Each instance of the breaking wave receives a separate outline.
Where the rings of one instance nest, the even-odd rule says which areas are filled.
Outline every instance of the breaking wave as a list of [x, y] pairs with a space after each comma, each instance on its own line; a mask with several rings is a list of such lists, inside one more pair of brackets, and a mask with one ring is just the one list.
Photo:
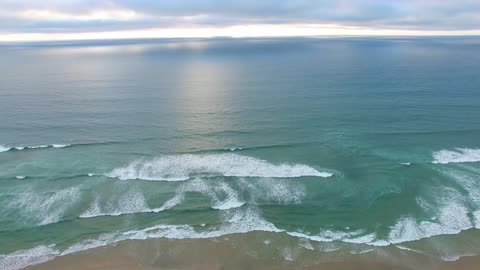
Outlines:
[[[15, 270], [31, 265], [45, 262], [58, 256], [62, 256], [98, 247], [110, 245], [125, 240], [140, 240], [161, 238], [176, 239], [196, 239], [213, 238], [226, 235], [259, 231], [277, 233], [284, 233], [296, 238], [305, 239], [318, 242], [325, 242], [340, 241], [348, 243], [365, 244], [372, 246], [384, 246], [401, 243], [435, 235], [427, 232], [431, 229], [435, 229], [439, 233], [443, 234], [465, 229], [469, 223], [465, 218], [465, 212], [458, 204], [443, 210], [440, 221], [446, 224], [422, 223], [418, 224], [413, 218], [403, 218], [396, 224], [390, 233], [388, 240], [378, 240], [376, 233], [368, 233], [364, 230], [348, 231], [336, 231], [326, 230], [318, 235], [310, 235], [300, 232], [293, 232], [277, 228], [274, 224], [264, 219], [257, 207], [236, 208], [228, 210], [223, 216], [225, 222], [201, 232], [198, 227], [187, 225], [170, 225], [162, 224], [136, 230], [120, 231], [102, 234], [96, 238], [82, 241], [69, 247], [62, 251], [56, 249], [54, 245], [50, 246], [41, 246], [4, 255], [0, 255], [0, 269]], [[443, 225], [451, 226], [452, 231], [441, 229]], [[460, 216], [454, 213], [460, 211]], [[455, 222], [454, 218], [461, 218]]]
[[301, 164], [272, 164], [264, 160], [251, 157], [234, 154], [217, 154], [197, 155], [188, 154], [184, 155], [175, 155], [162, 157], [149, 161], [137, 161], [133, 162], [127, 166], [115, 169], [106, 176], [123, 180], [132, 179], [174, 181], [182, 181], [199, 174], [215, 176], [220, 175], [225, 176], [248, 177], [256, 177], [289, 178], [306, 176], [329, 177], [334, 174], [327, 172], [321, 172], [309, 166]]
[[274, 202], [281, 204], [293, 204], [300, 203], [306, 192], [304, 186], [298, 183], [282, 179], [259, 178], [252, 181], [247, 178], [241, 178], [230, 184], [225, 182], [211, 181], [201, 178], [196, 178], [192, 180], [182, 183], [176, 190], [173, 197], [164, 202], [160, 207], [154, 208], [148, 205], [141, 191], [137, 190], [130, 190], [118, 198], [104, 199], [100, 196], [96, 196], [89, 208], [78, 217], [85, 218], [89, 218], [103, 216], [117, 216], [126, 214], [147, 213], [156, 213], [171, 209], [183, 203], [189, 193], [194, 193], [201, 194], [210, 200], [210, 208], [218, 210], [226, 210], [238, 208], [247, 204], [254, 205], [265, 203]]
[[440, 210], [440, 216], [436, 219], [432, 221], [422, 221], [418, 222], [414, 217], [406, 217], [399, 219], [390, 232], [389, 237], [389, 243], [396, 244], [412, 241], [439, 235], [457, 234], [463, 231], [473, 228], [474, 226], [468, 215], [468, 210], [462, 205], [458, 203], [453, 203]]
[[157, 208], [150, 208], [147, 203], [142, 193], [138, 191], [132, 191], [127, 193], [126, 193], [118, 199], [114, 201], [112, 200], [106, 202], [102, 204], [99, 196], [95, 197], [95, 199], [89, 208], [82, 214], [78, 216], [81, 218], [91, 218], [105, 216], [117, 216], [129, 214], [144, 213], [156, 213], [164, 211], [169, 209], [181, 203], [183, 199], [181, 199], [174, 197], [166, 201], [161, 207]]
[[121, 232], [106, 233], [101, 235], [95, 239], [89, 239], [73, 245], [67, 248], [63, 251], [56, 249], [54, 245], [50, 246], [40, 246], [4, 255], [0, 255], [0, 269], [13, 270], [21, 269], [28, 266], [45, 262], [50, 260], [58, 256], [62, 256], [94, 248], [108, 245], [125, 240], [140, 240], [156, 238], [188, 239], [212, 238], [229, 234], [240, 233], [245, 233], [255, 231], [282, 232], [271, 223], [263, 219], [257, 209], [253, 208], [248, 208], [243, 210], [239, 209], [230, 213], [225, 222], [217, 228], [203, 232], [197, 232], [194, 227], [187, 225], [158, 225], [138, 230], [133, 230]]
[[28, 146], [21, 146], [11, 147], [7, 147], [3, 145], [0, 145], [0, 152], [4, 152], [11, 151], [15, 150], [18, 151], [33, 149], [53, 148], [63, 148], [71, 146], [70, 144], [51, 144], [49, 145]]
[[43, 194], [39, 193], [32, 189], [29, 189], [15, 196], [12, 200], [9, 205], [12, 209], [15, 209], [25, 216], [35, 220], [40, 225], [44, 225], [54, 223], [60, 221], [68, 208], [73, 206], [76, 201], [80, 198], [80, 191], [75, 187], [71, 187], [71, 188]]
[[480, 162], [480, 149], [460, 148], [455, 149], [457, 150], [441, 150], [433, 153], [433, 159], [432, 163], [437, 164], [459, 163], [476, 162]]

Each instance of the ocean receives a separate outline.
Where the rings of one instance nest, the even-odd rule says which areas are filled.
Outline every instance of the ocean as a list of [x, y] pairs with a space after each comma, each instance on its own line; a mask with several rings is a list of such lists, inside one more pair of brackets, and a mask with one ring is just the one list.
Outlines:
[[0, 45], [0, 269], [18, 269], [91, 248], [116, 244], [125, 240], [166, 239], [209, 239], [222, 237], [228, 241], [241, 241], [243, 236], [255, 231], [261, 235], [250, 241], [268, 246], [275, 242], [276, 251], [287, 260], [294, 261], [297, 248], [325, 254], [331, 252], [362, 253], [385, 247], [412, 250], [447, 262], [480, 251], [480, 37], [374, 37], [368, 38], [189, 39], [6, 43]]

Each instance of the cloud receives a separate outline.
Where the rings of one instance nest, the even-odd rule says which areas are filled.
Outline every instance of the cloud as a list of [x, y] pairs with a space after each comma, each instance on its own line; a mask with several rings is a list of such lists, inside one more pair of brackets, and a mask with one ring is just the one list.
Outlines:
[[480, 30], [480, 0], [405, 0], [401, 1], [385, 0], [247, 0], [160, 0], [41, 0], [0, 0], [0, 33], [63, 33], [139, 30], [164, 28], [221, 27], [229, 27], [243, 25], [284, 25], [303, 24], [334, 25], [346, 27], [361, 27], [370, 29], [424, 31], [453, 31]]

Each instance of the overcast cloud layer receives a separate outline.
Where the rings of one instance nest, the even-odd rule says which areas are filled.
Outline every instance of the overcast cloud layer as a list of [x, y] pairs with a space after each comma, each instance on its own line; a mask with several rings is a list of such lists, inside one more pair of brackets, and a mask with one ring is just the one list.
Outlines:
[[337, 0], [245, 0], [239, 1], [215, 0], [91, 0], [0, 0], [0, 32], [7, 33], [62, 33], [116, 31], [157, 28], [188, 27], [211, 27], [253, 24], [333, 24], [343, 26], [366, 27], [376, 29], [393, 29], [435, 31], [449, 31], [480, 30], [480, 0]]

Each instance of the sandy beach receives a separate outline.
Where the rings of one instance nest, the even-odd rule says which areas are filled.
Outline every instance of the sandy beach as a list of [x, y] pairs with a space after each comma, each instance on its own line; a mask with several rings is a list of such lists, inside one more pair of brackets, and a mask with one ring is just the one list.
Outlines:
[[147, 270], [160, 269], [164, 270], [183, 269], [215, 270], [226, 269], [282, 269], [337, 270], [351, 269], [358, 270], [382, 270], [386, 269], [395, 270], [451, 270], [477, 270], [480, 264], [480, 256], [464, 256], [455, 261], [444, 261], [422, 254], [393, 247], [377, 248], [371, 251], [360, 254], [346, 254], [340, 251], [326, 252], [307, 249], [303, 247], [294, 248], [288, 247], [284, 249], [272, 244], [263, 246], [256, 241], [259, 235], [255, 233], [250, 233], [246, 235], [234, 235], [227, 237], [208, 239], [190, 239], [178, 240], [164, 239], [142, 240], [130, 240], [121, 242], [116, 245], [101, 247], [59, 257], [45, 263], [28, 267], [29, 270], [62, 270], [66, 269], [77, 270], [96, 270], [105, 269], [128, 270]]

